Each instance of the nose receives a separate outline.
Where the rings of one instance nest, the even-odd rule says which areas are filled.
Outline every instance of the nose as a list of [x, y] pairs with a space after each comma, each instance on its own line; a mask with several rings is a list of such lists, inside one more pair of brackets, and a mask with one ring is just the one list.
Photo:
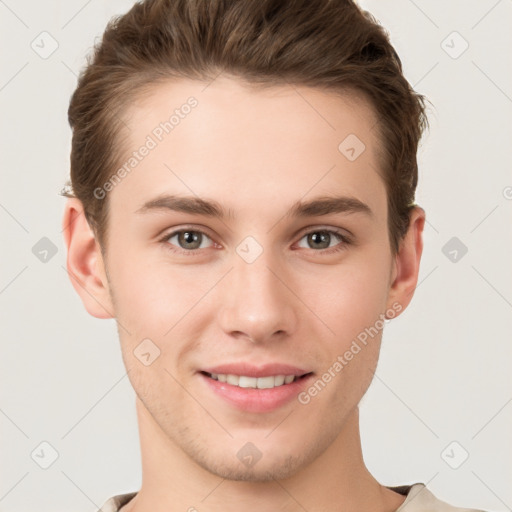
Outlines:
[[297, 327], [300, 302], [294, 295], [291, 273], [286, 271], [283, 264], [273, 255], [271, 250], [265, 250], [251, 263], [234, 253], [233, 268], [223, 283], [218, 316], [220, 326], [226, 334], [237, 338], [249, 340], [256, 344], [265, 343], [293, 335]]

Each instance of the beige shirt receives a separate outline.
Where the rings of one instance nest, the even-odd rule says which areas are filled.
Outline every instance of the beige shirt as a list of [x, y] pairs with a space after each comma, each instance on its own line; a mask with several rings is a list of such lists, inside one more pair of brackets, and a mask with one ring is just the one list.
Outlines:
[[[429, 489], [422, 483], [414, 483], [416, 484], [391, 487], [388, 488], [407, 497], [399, 508], [394, 512], [485, 512], [481, 510], [455, 507], [435, 497]], [[138, 492], [129, 493], [116, 495], [108, 499], [97, 512], [120, 512], [121, 507], [127, 504]]]

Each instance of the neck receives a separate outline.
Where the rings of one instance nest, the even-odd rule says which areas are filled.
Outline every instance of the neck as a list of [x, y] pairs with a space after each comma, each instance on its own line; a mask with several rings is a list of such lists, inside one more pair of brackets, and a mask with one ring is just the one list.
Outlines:
[[184, 510], [192, 512], [203, 509], [213, 512], [233, 512], [242, 509], [247, 512], [260, 512], [264, 510], [281, 510], [287, 512], [301, 512], [308, 510], [359, 512], [366, 510], [374, 512], [394, 512], [406, 498], [380, 485], [366, 468], [362, 455], [359, 428], [359, 411], [357, 406], [349, 416], [343, 429], [334, 441], [318, 458], [289, 478], [264, 482], [236, 481], [224, 479], [203, 469], [168, 438], [156, 423], [141, 401], [137, 398], [137, 410], [142, 460], [142, 486], [136, 496], [123, 508], [121, 512], [167, 512], [173, 510]]

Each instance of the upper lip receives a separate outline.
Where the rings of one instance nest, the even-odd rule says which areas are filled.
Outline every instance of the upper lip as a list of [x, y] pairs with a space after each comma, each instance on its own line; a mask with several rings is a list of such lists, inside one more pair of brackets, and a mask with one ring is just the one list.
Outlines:
[[294, 375], [298, 377], [311, 372], [291, 365], [278, 363], [271, 363], [257, 366], [247, 363], [239, 362], [237, 363], [224, 364], [213, 367], [203, 368], [201, 371], [212, 374], [225, 374], [240, 375], [252, 377], [263, 377], [281, 375]]

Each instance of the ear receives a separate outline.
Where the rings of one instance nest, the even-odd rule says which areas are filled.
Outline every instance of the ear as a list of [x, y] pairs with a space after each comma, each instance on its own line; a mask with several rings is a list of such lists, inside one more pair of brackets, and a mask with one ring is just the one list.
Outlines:
[[69, 198], [66, 204], [62, 222], [63, 233], [67, 254], [66, 266], [72, 285], [80, 297], [88, 313], [95, 317], [103, 319], [114, 318], [114, 310], [102, 255], [100, 247], [96, 240], [93, 232], [86, 219], [81, 201], [76, 198]]
[[410, 213], [410, 219], [408, 231], [403, 238], [400, 244], [391, 273], [389, 294], [387, 307], [392, 309], [392, 305], [397, 303], [401, 305], [399, 312], [404, 311], [412, 299], [417, 283], [421, 257], [423, 249], [423, 244], [422, 235], [426, 216], [424, 210], [420, 206], [416, 206]]

